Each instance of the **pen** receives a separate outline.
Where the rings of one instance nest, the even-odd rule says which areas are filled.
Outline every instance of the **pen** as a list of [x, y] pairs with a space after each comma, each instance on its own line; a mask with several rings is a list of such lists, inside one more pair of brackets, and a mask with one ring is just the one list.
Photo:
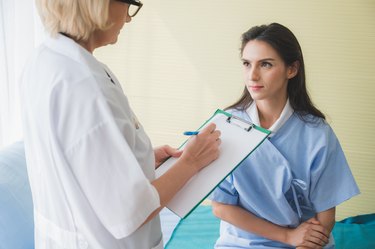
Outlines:
[[199, 134], [199, 131], [185, 131], [183, 134], [187, 136], [190, 136]]

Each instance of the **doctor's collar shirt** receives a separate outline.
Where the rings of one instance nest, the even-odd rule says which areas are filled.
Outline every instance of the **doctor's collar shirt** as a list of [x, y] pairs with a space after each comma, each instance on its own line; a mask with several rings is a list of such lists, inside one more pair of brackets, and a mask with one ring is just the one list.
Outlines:
[[137, 123], [136, 118], [115, 76], [106, 66], [99, 62], [87, 51], [72, 40], [60, 34], [56, 38], [49, 37], [38, 49], [28, 63], [21, 82], [21, 91], [23, 103], [24, 136], [28, 171], [34, 203], [35, 237], [36, 249], [60, 249], [64, 248], [75, 249], [103, 248], [120, 249], [141, 249], [162, 248], [162, 235], [158, 216], [148, 223], [139, 228], [149, 215], [160, 206], [159, 194], [150, 182], [155, 178], [154, 170], [155, 160], [152, 146], [142, 127]]

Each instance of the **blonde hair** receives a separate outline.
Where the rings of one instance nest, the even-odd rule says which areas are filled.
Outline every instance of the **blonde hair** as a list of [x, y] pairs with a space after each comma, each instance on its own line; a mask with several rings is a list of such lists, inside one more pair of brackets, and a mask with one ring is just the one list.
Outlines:
[[108, 13], [110, 0], [95, 0], [97, 1], [89, 0], [36, 0], [36, 6], [42, 21], [47, 31], [53, 36], [57, 35], [57, 33], [61, 32], [66, 34], [77, 41], [82, 40], [84, 41], [88, 39], [91, 34], [96, 30], [105, 30], [110, 26], [108, 23]]

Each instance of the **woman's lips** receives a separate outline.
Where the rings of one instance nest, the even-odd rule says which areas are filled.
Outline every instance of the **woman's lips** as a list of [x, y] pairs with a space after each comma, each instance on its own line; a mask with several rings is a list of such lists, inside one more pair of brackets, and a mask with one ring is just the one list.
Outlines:
[[264, 86], [253, 85], [248, 87], [253, 91], [258, 91], [262, 89], [263, 87]]

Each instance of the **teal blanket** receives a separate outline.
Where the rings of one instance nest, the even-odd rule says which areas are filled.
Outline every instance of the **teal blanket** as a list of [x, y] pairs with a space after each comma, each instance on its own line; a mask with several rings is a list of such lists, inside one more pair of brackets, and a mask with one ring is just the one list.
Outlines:
[[335, 239], [337, 249], [375, 249], [375, 214], [367, 214], [348, 218], [336, 223], [333, 231], [333, 235]]
[[[200, 206], [185, 219], [180, 221], [173, 232], [171, 238], [167, 243], [165, 249], [210, 249], [214, 248], [215, 241], [219, 236], [219, 219], [213, 216], [212, 211], [210, 206]], [[336, 222], [333, 233], [336, 243], [336, 249], [375, 249], [375, 212], [374, 214], [362, 215], [345, 219], [339, 222]]]

